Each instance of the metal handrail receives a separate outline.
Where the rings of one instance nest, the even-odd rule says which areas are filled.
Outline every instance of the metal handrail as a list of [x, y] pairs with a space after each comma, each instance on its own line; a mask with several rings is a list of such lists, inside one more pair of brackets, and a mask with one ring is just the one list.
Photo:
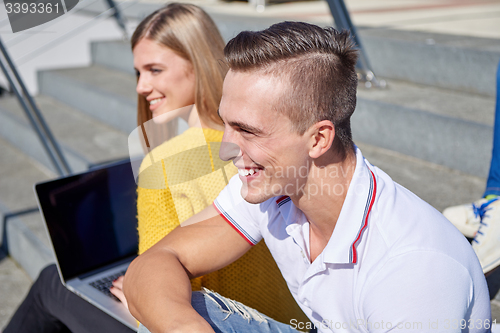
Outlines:
[[[71, 170], [57, 142], [52, 134], [35, 102], [27, 90], [25, 85], [0, 38], [0, 52], [3, 57], [0, 57], [0, 66], [17, 98], [20, 103], [48, 156], [60, 177], [71, 174]], [[20, 87], [21, 91], [19, 91], [18, 86]]]
[[373, 71], [364, 48], [358, 36], [357, 31], [350, 18], [349, 13], [345, 5], [344, 0], [326, 0], [328, 4], [338, 30], [344, 29], [349, 30], [360, 52], [360, 55], [356, 67], [360, 70], [363, 77], [362, 79], [369, 83], [368, 88], [372, 85], [379, 87], [384, 87], [386, 82], [382, 80], [378, 80]]
[[124, 36], [125, 39], [128, 39], [128, 34], [126, 28], [126, 24], [124, 16], [122, 16], [121, 12], [118, 7], [116, 5], [114, 0], [104, 0], [108, 3], [109, 8], [114, 10], [113, 16], [115, 19], [120, 28], [122, 29]]

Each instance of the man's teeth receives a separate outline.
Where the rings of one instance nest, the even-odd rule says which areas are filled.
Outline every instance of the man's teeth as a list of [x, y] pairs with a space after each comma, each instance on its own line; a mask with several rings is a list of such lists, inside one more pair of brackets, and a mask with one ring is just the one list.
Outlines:
[[258, 172], [258, 169], [238, 169], [238, 171], [239, 175], [243, 176], [247, 177], [245, 176], [253, 175], [253, 174]]
[[157, 98], [159, 99], [155, 99], [151, 101], [150, 100], [150, 105], [153, 105], [161, 101], [163, 99], [161, 98]]

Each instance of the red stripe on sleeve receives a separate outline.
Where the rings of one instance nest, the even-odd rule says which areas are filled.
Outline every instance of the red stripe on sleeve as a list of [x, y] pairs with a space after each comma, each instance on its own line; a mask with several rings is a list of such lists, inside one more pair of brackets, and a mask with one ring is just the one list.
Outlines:
[[236, 231], [252, 246], [256, 245], [252, 243], [237, 227], [222, 213], [220, 211], [215, 204], [214, 202], [213, 205], [216, 210], [223, 219]]

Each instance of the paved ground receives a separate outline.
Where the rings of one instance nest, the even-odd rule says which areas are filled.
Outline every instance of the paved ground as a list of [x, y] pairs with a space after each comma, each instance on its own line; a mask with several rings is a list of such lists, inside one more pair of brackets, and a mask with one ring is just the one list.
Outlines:
[[24, 298], [28, 292], [31, 282], [24, 270], [17, 266], [15, 262], [0, 251], [0, 295], [2, 295], [0, 309], [0, 329], [5, 326], [14, 311]]

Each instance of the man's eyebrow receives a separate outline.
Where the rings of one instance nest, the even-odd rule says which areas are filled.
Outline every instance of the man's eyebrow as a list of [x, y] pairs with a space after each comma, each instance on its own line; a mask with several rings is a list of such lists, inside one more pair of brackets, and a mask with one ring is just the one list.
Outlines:
[[[254, 127], [250, 125], [234, 121], [230, 121], [229, 124], [229, 125], [233, 127], [237, 127], [245, 131], [247, 131], [256, 134], [262, 134], [263, 132], [262, 130], [256, 127]], [[219, 117], [223, 122], [224, 123], [221, 116], [220, 117], [219, 107], [217, 110], [217, 113]]]
[[256, 127], [243, 123], [242, 123], [235, 121], [230, 121], [228, 124], [232, 127], [237, 127], [241, 129], [242, 130], [253, 133], [254, 134], [262, 134], [263, 132], [262, 130]]

